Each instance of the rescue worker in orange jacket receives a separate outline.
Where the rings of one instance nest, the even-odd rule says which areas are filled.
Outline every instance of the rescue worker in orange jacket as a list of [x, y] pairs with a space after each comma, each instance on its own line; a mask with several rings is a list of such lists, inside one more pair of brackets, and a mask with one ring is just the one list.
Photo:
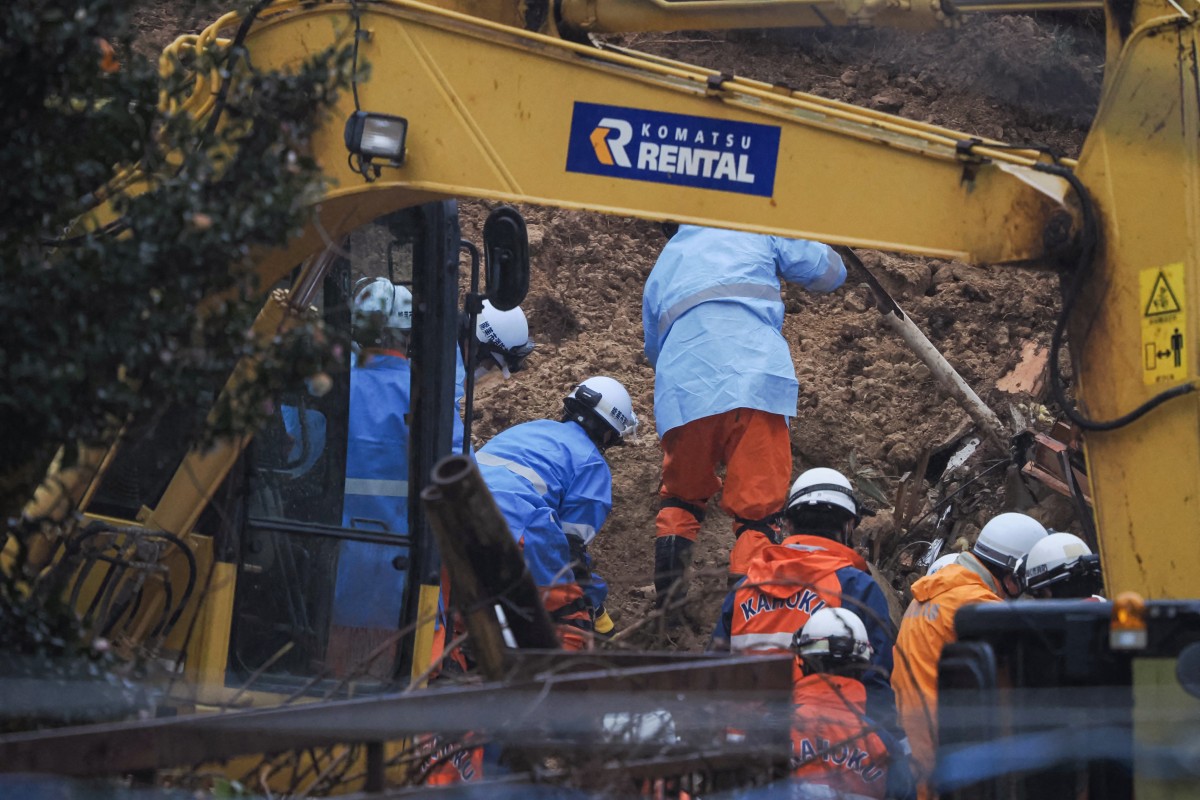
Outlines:
[[894, 648], [895, 666], [891, 679], [902, 724], [912, 747], [913, 765], [921, 785], [921, 798], [933, 797], [930, 780], [935, 766], [937, 738], [937, 666], [943, 647], [956, 640], [954, 622], [957, 610], [966, 605], [1016, 598], [1022, 591], [1014, 570], [1032, 547], [1047, 535], [1046, 529], [1033, 518], [1017, 513], [1003, 513], [991, 520], [984, 526], [971, 552], [960, 554], [955, 562], [917, 581], [912, 587], [913, 599], [904, 615]]
[[789, 652], [794, 632], [802, 628], [812, 615], [824, 608], [849, 608], [863, 620], [873, 652], [872, 667], [861, 679], [866, 689], [868, 715], [901, 740], [891, 685], [893, 635], [885, 595], [870, 575], [865, 560], [846, 544], [858, 521], [858, 504], [848, 480], [834, 469], [818, 468], [806, 471], [794, 482], [783, 516], [788, 535], [779, 546], [764, 540], [749, 564], [746, 575], [727, 596], [713, 636], [713, 649], [730, 649], [741, 652]]
[[912, 790], [906, 763], [889, 769], [890, 753], [900, 756], [901, 747], [866, 715], [866, 690], [860, 678], [869, 665], [872, 650], [863, 621], [848, 609], [827, 607], [817, 611], [793, 637], [792, 649], [797, 655], [793, 693], [792, 764], [794, 778], [802, 784], [788, 796], [823, 798], [830, 796], [850, 800], [873, 798], [905, 798]]

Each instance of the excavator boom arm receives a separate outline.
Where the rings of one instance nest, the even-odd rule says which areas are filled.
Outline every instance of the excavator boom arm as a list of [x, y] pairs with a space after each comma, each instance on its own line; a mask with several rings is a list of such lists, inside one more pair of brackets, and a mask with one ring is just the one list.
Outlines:
[[[336, 186], [321, 203], [320, 225], [289, 250], [264, 261], [268, 281], [339, 234], [387, 210], [446, 197], [471, 197], [583, 209], [621, 215], [726, 227], [980, 262], [1028, 261], [1043, 256], [1046, 225], [1057, 217], [1062, 230], [1071, 229], [1067, 183], [1033, 169], [1038, 153], [989, 149], [986, 141], [967, 152], [965, 134], [687, 65], [616, 49], [589, 48], [405, 0], [390, 0], [361, 9], [360, 57], [371, 64], [373, 79], [357, 87], [361, 110], [407, 119], [407, 149], [402, 166], [384, 166], [371, 182], [348, 164], [342, 123], [355, 110], [348, 92], [337, 113], [315, 138], [316, 154]], [[334, 42], [351, 24], [351, 4], [332, 3], [270, 15], [253, 29], [246, 43], [259, 67], [282, 67]]]

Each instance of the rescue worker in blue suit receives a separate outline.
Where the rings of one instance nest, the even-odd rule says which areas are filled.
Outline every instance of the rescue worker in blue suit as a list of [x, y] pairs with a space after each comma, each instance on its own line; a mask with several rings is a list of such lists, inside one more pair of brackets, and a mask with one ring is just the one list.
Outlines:
[[[780, 280], [796, 283], [813, 292], [830, 292], [843, 284], [846, 273], [840, 257], [823, 243], [684, 225], [670, 238], [648, 278], [643, 297], [644, 352], [655, 369], [654, 411], [664, 454], [660, 510], [656, 519], [655, 575], [656, 601], [660, 608], [677, 580], [681, 580], [710, 498], [723, 488], [721, 507], [734, 518], [735, 537], [751, 529], [773, 537], [769, 522], [785, 501], [792, 463], [787, 419], [797, 411], [798, 385], [788, 345], [781, 332], [784, 316]], [[750, 556], [735, 544], [731, 557], [731, 574], [743, 574]], [[727, 468], [724, 483], [715, 472], [721, 463]]]
[[[524, 369], [526, 360], [536, 348], [536, 343], [530, 338], [527, 317], [519, 306], [507, 311], [499, 311], [487, 300], [483, 300], [483, 309], [477, 317], [474, 331], [475, 341], [472, 364], [475, 391], [508, 379], [511, 375]], [[460, 417], [464, 412], [465, 388], [467, 373], [464, 361], [467, 337], [471, 335], [465, 313], [460, 320], [460, 347], [456, 348], [455, 401]], [[455, 452], [463, 452], [460, 446]]]
[[[349, 414], [342, 526], [373, 533], [408, 534], [408, 457], [411, 366], [406, 352], [412, 325], [412, 296], [408, 289], [381, 277], [359, 280], [354, 296], [354, 335], [360, 350], [351, 369]], [[397, 629], [404, 595], [406, 573], [393, 565], [396, 557], [404, 553], [399, 548], [377, 543], [345, 541], [339, 547], [332, 620], [331, 651], [350, 662]], [[453, 435], [455, 446], [461, 448], [464, 427], [456, 416]]]
[[[637, 423], [629, 394], [619, 382], [609, 377], [591, 377], [579, 385], [564, 400], [563, 420], [533, 420], [505, 430], [486, 443], [475, 455], [481, 473], [515, 537], [521, 545], [534, 582], [541, 589], [544, 605], [558, 624], [564, 649], [583, 649], [589, 642], [595, 610], [602, 607], [607, 588], [591, 574], [587, 548], [603, 525], [612, 507], [612, 474], [602, 452], [635, 434]], [[611, 629], [611, 621], [601, 612], [598, 626]]]
[[[407, 534], [408, 458], [411, 366], [407, 354], [408, 340], [412, 324], [412, 295], [406, 287], [392, 284], [385, 277], [361, 280], [354, 297], [355, 333], [362, 348], [351, 370], [349, 422], [343, 526]], [[461, 450], [463, 435], [462, 419], [455, 416], [451, 446]]]

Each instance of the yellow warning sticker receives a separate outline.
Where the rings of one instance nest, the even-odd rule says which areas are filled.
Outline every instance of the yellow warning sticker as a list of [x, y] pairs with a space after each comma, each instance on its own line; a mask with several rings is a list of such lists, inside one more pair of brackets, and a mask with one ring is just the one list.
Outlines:
[[1188, 359], [1185, 348], [1187, 331], [1184, 263], [1173, 263], [1164, 266], [1145, 269], [1140, 272], [1140, 305], [1143, 378], [1146, 385], [1178, 382], [1188, 379]]

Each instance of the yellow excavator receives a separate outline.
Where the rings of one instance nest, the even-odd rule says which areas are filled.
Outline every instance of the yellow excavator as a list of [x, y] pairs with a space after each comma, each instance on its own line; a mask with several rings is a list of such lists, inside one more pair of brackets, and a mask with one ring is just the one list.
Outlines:
[[[453, 197], [545, 205], [759, 232], [980, 263], [1063, 270], [1064, 298], [1053, 338], [1050, 382], [1056, 401], [1085, 435], [1088, 479], [1110, 605], [1013, 607], [962, 616], [959, 647], [948, 653], [942, 680], [986, 705], [952, 744], [1009, 740], [1020, 758], [1014, 711], [1037, 703], [1018, 691], [1117, 686], [1104, 702], [1123, 711], [1112, 727], [1126, 737], [1101, 755], [1032, 763], [1036, 779], [990, 777], [987, 790], [1055, 797], [1084, 785], [1092, 796], [1187, 797], [1186, 754], [1170, 748], [1194, 728], [1200, 682], [1200, 549], [1191, 542], [1200, 501], [1200, 402], [1195, 393], [1199, 315], [1189, 313], [1200, 286], [1200, 79], [1197, 8], [1166, 0], [1106, 1], [1107, 61], [1101, 104], [1077, 161], [595, 41], [591, 33], [834, 25], [890, 25], [915, 29], [957, 24], [972, 13], [1098, 7], [1094, 2], [953, 3], [948, 0], [511, 0], [310, 2], [279, 0], [261, 6], [242, 43], [260, 69], [284, 68], [354, 32], [359, 55], [378, 77], [348, 92], [314, 140], [314, 152], [332, 184], [304, 235], [258, 261], [261, 286], [291, 285], [270, 295], [255, 330], [267, 334], [315, 305], [330, 325], [349, 326], [348, 287], [366, 259], [393, 256], [416, 301], [410, 496], [420, 493], [436, 461], [450, 452], [459, 238]], [[338, 545], [350, 539], [389, 548], [405, 589], [395, 631], [415, 630], [392, 651], [372, 654], [374, 674], [423, 676], [430, 662], [441, 565], [421, 505], [411, 502], [409, 534], [341, 526], [348, 382], [338, 376], [327, 395], [281, 397], [275, 418], [258, 434], [200, 451], [174, 436], [195, 408], [167, 409], [112, 451], [96, 453], [33, 502], [31, 514], [69, 500], [91, 521], [72, 600], [133, 639], [151, 639], [182, 658], [196, 707], [228, 701], [248, 679], [265, 695], [312, 693], [346, 678], [329, 636]], [[102, 557], [101, 547], [128, 548], [162, 566], [136, 590]], [[232, 14], [172, 48], [206, 47], [239, 20]], [[199, 81], [189, 107], [201, 118], [213, 107], [213, 82]], [[1074, 399], [1067, 396], [1059, 352], [1068, 339], [1076, 372]], [[498, 284], [520, 284], [520, 265]], [[143, 592], [147, 581], [173, 591]]]

